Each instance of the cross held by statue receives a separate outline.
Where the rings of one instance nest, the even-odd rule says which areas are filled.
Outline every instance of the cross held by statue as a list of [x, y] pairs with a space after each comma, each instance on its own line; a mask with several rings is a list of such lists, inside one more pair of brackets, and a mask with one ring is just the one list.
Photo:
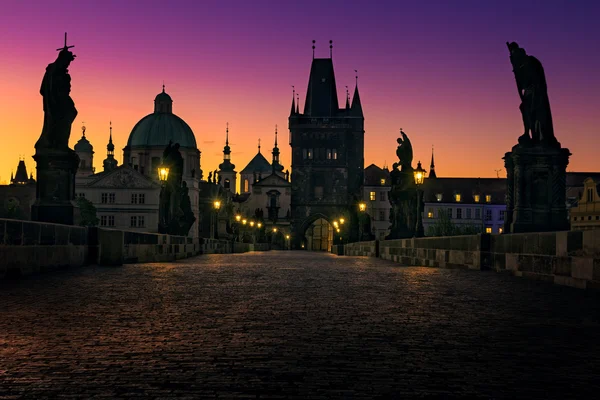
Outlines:
[[62, 48], [58, 48], [57, 51], [67, 50], [74, 47], [74, 45], [68, 46], [67, 43], [67, 32], [65, 32], [64, 39], [64, 47]]

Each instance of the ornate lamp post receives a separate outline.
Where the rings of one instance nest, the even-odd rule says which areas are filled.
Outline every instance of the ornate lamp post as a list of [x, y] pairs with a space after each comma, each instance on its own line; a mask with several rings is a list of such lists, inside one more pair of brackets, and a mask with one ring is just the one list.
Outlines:
[[211, 239], [213, 239], [217, 236], [215, 230], [216, 232], [215, 220], [218, 223], [217, 217], [221, 206], [221, 202], [217, 200], [213, 202], [213, 207], [215, 211], [213, 215], [213, 218], [211, 218]]
[[363, 231], [363, 217], [366, 210], [366, 203], [364, 202], [360, 202], [359, 205], [359, 242], [362, 241]]
[[163, 186], [166, 184], [168, 178], [169, 172], [169, 168], [166, 166], [162, 164], [161, 164], [158, 169], [158, 174], [159, 180]]
[[421, 201], [422, 191], [420, 188], [424, 182], [425, 175], [426, 171], [422, 167], [419, 160], [417, 167], [414, 171], [414, 177], [416, 186], [417, 194], [417, 216], [414, 237], [424, 237], [424, 229], [422, 221], [421, 208]]

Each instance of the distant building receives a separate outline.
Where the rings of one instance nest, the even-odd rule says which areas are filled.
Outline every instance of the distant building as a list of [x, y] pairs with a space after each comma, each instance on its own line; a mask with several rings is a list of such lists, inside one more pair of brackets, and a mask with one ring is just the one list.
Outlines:
[[272, 170], [271, 164], [269, 162], [263, 155], [261, 151], [260, 139], [259, 138], [258, 150], [257, 154], [252, 159], [240, 172], [241, 184], [240, 193], [251, 193], [253, 184], [264, 177], [271, 174]]
[[[291, 178], [292, 186], [291, 210], [293, 230], [293, 247], [317, 250], [331, 250], [333, 231], [332, 222], [344, 216], [348, 217], [362, 196], [364, 165], [364, 117], [357, 84], [351, 104], [347, 93], [345, 108], [340, 108], [332, 58], [313, 58], [308, 83], [303, 113], [300, 112], [295, 96], [293, 96], [289, 120], [292, 174]], [[356, 239], [346, 235], [357, 234], [348, 230], [345, 234], [350, 241]]]
[[389, 170], [386, 168], [382, 169], [374, 164], [372, 164], [365, 168], [364, 175], [363, 200], [366, 205], [365, 213], [369, 216], [371, 223], [371, 232], [377, 240], [383, 240], [390, 232], [390, 228], [391, 224], [389, 219], [391, 207], [389, 200], [389, 193], [391, 189], [391, 184]]
[[0, 218], [7, 218], [29, 220], [31, 217], [31, 207], [35, 201], [36, 195], [36, 182], [33, 178], [33, 174], [28, 176], [26, 165], [24, 160], [19, 160], [16, 173], [11, 175], [10, 185], [0, 185]]
[[424, 213], [423, 220], [425, 235], [430, 236], [433, 225], [440, 221], [440, 211], [447, 213], [453, 224], [464, 227], [468, 226], [484, 233], [502, 233], [506, 211], [505, 197], [506, 189], [506, 179], [494, 178], [430, 178], [426, 178], [423, 188]]
[[578, 200], [577, 204], [570, 209], [570, 214], [571, 230], [581, 230], [596, 229], [600, 228], [600, 197], [598, 193], [598, 185], [595, 180], [591, 178], [586, 178], [583, 183], [584, 184], [580, 198]]

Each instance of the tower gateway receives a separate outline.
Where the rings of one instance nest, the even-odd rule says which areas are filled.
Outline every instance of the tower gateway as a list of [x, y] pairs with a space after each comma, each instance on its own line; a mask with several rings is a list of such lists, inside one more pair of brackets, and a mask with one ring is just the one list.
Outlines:
[[[330, 58], [314, 58], [314, 45], [313, 56], [303, 114], [301, 113], [294, 94], [289, 119], [290, 143], [292, 150], [291, 174], [292, 190], [291, 204], [292, 224], [292, 246], [297, 249], [320, 250], [328, 251], [334, 243], [355, 240], [357, 233], [357, 209], [360, 199], [364, 173], [364, 119], [357, 83], [355, 88], [351, 106], [347, 92], [345, 109], [339, 107], [333, 64], [330, 52]], [[334, 221], [339, 221], [342, 217], [345, 222], [334, 229]]]

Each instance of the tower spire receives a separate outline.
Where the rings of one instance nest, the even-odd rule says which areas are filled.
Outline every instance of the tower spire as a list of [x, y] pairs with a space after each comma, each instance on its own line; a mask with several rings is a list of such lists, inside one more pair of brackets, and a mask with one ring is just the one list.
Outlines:
[[329, 40], [330, 47], [329, 45], [330, 51], [330, 59], [332, 59], [332, 50], [333, 46], [332, 44], [332, 40]]
[[300, 114], [299, 111], [299, 103], [300, 105], [299, 99], [299, 95], [300, 94], [296, 93], [296, 100], [297, 98], [296, 107], [296, 114]]
[[275, 136], [274, 147], [272, 153], [272, 169], [273, 173], [281, 173], [283, 170], [283, 166], [280, 165], [279, 158], [280, 152], [278, 146], [277, 138], [278, 134], [278, 127], [279, 126], [275, 125]]
[[261, 149], [261, 140], [259, 137], [258, 142], [258, 152], [260, 155]]
[[297, 108], [295, 104], [296, 93], [295, 92], [295, 87], [296, 86], [292, 85], [293, 90], [292, 103], [290, 115], [294, 115], [296, 111]]
[[313, 60], [315, 57], [315, 42], [317, 41], [313, 40], [312, 41], [312, 50]]
[[228, 146], [229, 145], [228, 140], [228, 121], [226, 124], [226, 146]]
[[358, 72], [359, 71], [355, 70], [355, 89], [351, 107], [352, 115], [356, 116], [363, 117], [362, 105], [361, 104], [358, 88]]
[[432, 151], [431, 162], [430, 167], [429, 178], [434, 178], [438, 177], [436, 175], [434, 161], [434, 147], [432, 144]]
[[278, 130], [277, 132], [277, 123], [275, 126], [275, 140], [274, 144], [277, 149], [278, 144], [277, 141]]
[[345, 86], [346, 90], [346, 109], [349, 110], [350, 108], [349, 98], [350, 99], [349, 93], [348, 86]]

